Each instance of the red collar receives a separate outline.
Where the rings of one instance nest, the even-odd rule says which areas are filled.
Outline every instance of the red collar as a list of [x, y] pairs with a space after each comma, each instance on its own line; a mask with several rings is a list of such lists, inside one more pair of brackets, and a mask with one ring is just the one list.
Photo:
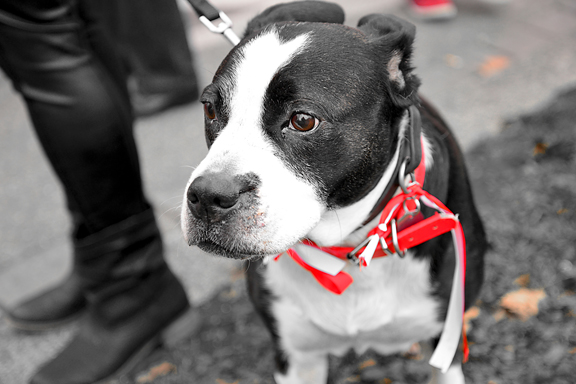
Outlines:
[[[350, 260], [362, 267], [368, 267], [372, 259], [396, 254], [403, 258], [407, 250], [448, 232], [456, 228], [459, 224], [458, 218], [438, 199], [422, 189], [425, 178], [425, 146], [421, 142], [422, 153], [420, 161], [413, 174], [406, 175], [405, 171], [407, 159], [401, 165], [398, 174], [399, 193], [390, 199], [381, 212], [379, 222], [368, 234], [365, 240], [356, 247], [342, 247], [336, 246], [322, 247], [307, 239], [302, 240], [299, 245], [289, 249], [286, 253], [300, 265], [311, 273], [320, 284], [328, 290], [336, 294], [340, 294], [346, 290], [353, 281], [352, 277], [344, 271], [345, 263], [340, 263], [340, 268], [334, 265], [336, 261], [331, 261], [325, 257], [320, 258], [317, 252], [312, 256], [304, 254], [306, 247], [302, 248], [302, 245], [317, 249], [325, 253], [343, 260]], [[420, 208], [423, 203], [437, 211], [433, 216], [424, 219], [420, 212]], [[325, 260], [331, 265], [328, 271], [323, 265]], [[412, 181], [405, 185], [408, 177]], [[300, 248], [300, 253], [294, 248]], [[281, 256], [277, 255], [276, 260]]]
[[[399, 227], [403, 230], [416, 224], [422, 220], [419, 201], [416, 197], [416, 190], [422, 191], [420, 187], [424, 185], [426, 168], [424, 152], [424, 145], [422, 142], [422, 154], [420, 162], [412, 175], [413, 181], [407, 188], [404, 184], [404, 180], [399, 181], [400, 186], [400, 192], [391, 199], [387, 203], [380, 214], [380, 219], [377, 226], [368, 233], [367, 237], [361, 244], [356, 247], [342, 247], [336, 246], [326, 247], [322, 247], [307, 239], [303, 239], [302, 243], [314, 247], [339, 258], [352, 260], [362, 266], [368, 266], [370, 260], [357, 256], [366, 250], [366, 248], [370, 248], [370, 240], [375, 239], [374, 235], [378, 235], [381, 240], [387, 239], [385, 243], [381, 242], [375, 246], [376, 239], [371, 246], [376, 248], [370, 258], [375, 258], [388, 256], [395, 253], [394, 240], [392, 231], [395, 230], [397, 235], [403, 235], [397, 237], [400, 249], [404, 249], [400, 256], [404, 256], [405, 249], [418, 245], [427, 240], [412, 244], [407, 247], [401, 247], [406, 241], [404, 231], [398, 232]], [[399, 175], [406, 174], [401, 170], [405, 169], [401, 165]], [[391, 225], [392, 220], [395, 220], [395, 225]]]

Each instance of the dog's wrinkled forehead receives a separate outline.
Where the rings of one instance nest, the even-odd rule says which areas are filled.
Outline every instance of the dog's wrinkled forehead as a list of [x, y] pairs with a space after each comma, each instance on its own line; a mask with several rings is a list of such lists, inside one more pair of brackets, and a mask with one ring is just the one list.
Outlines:
[[311, 39], [310, 33], [306, 33], [295, 36], [290, 40], [286, 40], [280, 37], [277, 28], [270, 28], [242, 46], [230, 56], [231, 62], [226, 71], [222, 73], [224, 89], [221, 96], [227, 99], [229, 105], [227, 110], [248, 112], [256, 105], [261, 106], [268, 86], [275, 75], [297, 55], [305, 50]]
[[[311, 98], [315, 91], [321, 93], [323, 97], [329, 96], [330, 91], [325, 82], [352, 83], [347, 79], [354, 79], [357, 87], [362, 79], [355, 75], [358, 69], [369, 72], [367, 59], [371, 59], [369, 52], [365, 50], [366, 36], [356, 29], [334, 24], [310, 23], [284, 23], [270, 26], [262, 30], [234, 49], [224, 61], [214, 77], [214, 84], [226, 102], [241, 100], [248, 102], [264, 101], [268, 87], [273, 81], [279, 81], [281, 74], [293, 81], [301, 78], [306, 84]], [[230, 110], [231, 104], [225, 109]], [[336, 92], [336, 96], [341, 92]]]

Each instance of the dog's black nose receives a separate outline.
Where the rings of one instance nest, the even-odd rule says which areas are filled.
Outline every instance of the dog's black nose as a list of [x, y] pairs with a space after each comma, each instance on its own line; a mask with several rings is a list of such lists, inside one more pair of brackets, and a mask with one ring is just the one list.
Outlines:
[[191, 212], [196, 218], [209, 222], [219, 221], [238, 204], [241, 194], [252, 188], [251, 184], [241, 178], [236, 178], [224, 173], [210, 173], [196, 178], [191, 184], [188, 189], [187, 194], [188, 205]]

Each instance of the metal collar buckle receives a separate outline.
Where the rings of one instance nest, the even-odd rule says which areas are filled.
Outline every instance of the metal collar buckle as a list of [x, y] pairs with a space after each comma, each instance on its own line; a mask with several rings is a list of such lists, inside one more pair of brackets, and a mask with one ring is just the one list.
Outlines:
[[[379, 236], [379, 243], [382, 250], [387, 256], [391, 256], [397, 254], [400, 258], [404, 258], [407, 250], [400, 250], [398, 238], [398, 226], [407, 219], [412, 218], [419, 214], [421, 210], [421, 204], [418, 196], [407, 196], [402, 203], [402, 209], [405, 213], [398, 219], [395, 218], [390, 221], [391, 235], [395, 253], [391, 251], [386, 242], [385, 238]], [[406, 168], [410, 158], [406, 157], [400, 167], [398, 177], [398, 182], [402, 191], [406, 195], [410, 195], [411, 191], [408, 188], [416, 183], [414, 173], [406, 174]], [[357, 265], [361, 264], [358, 254], [362, 248], [366, 247], [373, 237], [371, 236], [365, 239], [349, 253], [347, 254], [347, 258]], [[408, 207], [406, 202], [410, 200], [413, 200], [415, 204], [415, 208], [411, 210]], [[409, 175], [412, 181], [407, 185], [405, 177]]]

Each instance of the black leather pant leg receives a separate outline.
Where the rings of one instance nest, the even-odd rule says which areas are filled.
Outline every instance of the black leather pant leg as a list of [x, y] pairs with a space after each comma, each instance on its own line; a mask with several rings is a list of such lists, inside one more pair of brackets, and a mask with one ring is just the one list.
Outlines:
[[24, 98], [35, 130], [43, 148], [63, 186], [78, 229], [82, 235], [94, 233], [148, 208], [143, 192], [137, 152], [133, 136], [130, 106], [117, 57], [99, 23], [98, 12], [93, 12], [98, 0], [67, 1], [63, 0], [10, 0], [0, 3], [0, 65]]

